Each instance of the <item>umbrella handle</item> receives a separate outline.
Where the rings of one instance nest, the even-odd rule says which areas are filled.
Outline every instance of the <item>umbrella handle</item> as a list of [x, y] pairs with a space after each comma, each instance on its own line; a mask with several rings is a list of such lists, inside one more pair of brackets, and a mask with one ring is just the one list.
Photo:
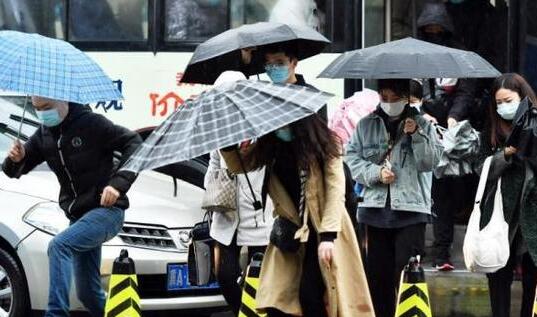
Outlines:
[[242, 169], [244, 172], [245, 177], [254, 201], [253, 206], [255, 210], [258, 210], [262, 209], [262, 204], [257, 198], [254, 191], [248, 176], [248, 174], [245, 168], [245, 165], [238, 147], [236, 147], [235, 150], [240, 164]]
[[22, 117], [20, 121], [19, 127], [17, 133], [17, 137], [16, 139], [20, 141], [20, 137], [23, 123], [25, 118], [26, 109], [28, 100], [29, 99], [28, 95], [26, 95], [24, 104], [23, 108], [23, 112]]

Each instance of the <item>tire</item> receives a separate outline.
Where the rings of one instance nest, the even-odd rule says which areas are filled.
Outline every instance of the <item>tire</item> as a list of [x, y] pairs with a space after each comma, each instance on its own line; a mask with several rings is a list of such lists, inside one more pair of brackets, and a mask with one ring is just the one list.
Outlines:
[[[13, 256], [4, 250], [0, 248], [0, 309], [9, 313], [8, 317], [24, 317], [28, 316], [29, 306], [29, 296], [26, 281], [23, 273], [17, 262]], [[6, 291], [11, 287], [11, 292]]]

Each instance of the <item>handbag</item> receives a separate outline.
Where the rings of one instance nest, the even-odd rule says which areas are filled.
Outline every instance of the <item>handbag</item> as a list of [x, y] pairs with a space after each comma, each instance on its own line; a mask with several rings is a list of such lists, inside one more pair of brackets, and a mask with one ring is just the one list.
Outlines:
[[208, 285], [216, 280], [214, 272], [215, 263], [214, 254], [214, 239], [210, 237], [211, 215], [207, 211], [202, 222], [196, 223], [190, 233], [191, 242], [190, 242], [188, 250], [188, 276], [190, 285], [199, 286]]
[[501, 179], [498, 180], [497, 187], [494, 198], [494, 206], [490, 222], [480, 231], [480, 223], [481, 213], [480, 204], [483, 197], [492, 159], [492, 157], [488, 157], [485, 161], [481, 175], [473, 209], [468, 225], [463, 245], [464, 258], [466, 266], [471, 272], [491, 273], [495, 272], [502, 268], [506, 265], [510, 255], [509, 230], [509, 226], [504, 218], [503, 205], [501, 190]]
[[203, 197], [202, 204], [202, 209], [218, 212], [223, 212], [232, 211], [237, 209], [237, 180], [235, 175], [230, 174], [228, 170], [223, 168], [210, 171], [207, 179], [206, 190]]
[[[295, 234], [301, 228], [290, 220], [281, 216], [277, 216], [274, 220], [269, 239], [271, 243], [283, 252], [289, 253], [293, 253], [298, 251], [302, 242], [298, 239], [295, 238]], [[307, 177], [307, 172], [302, 170], [299, 174], [301, 185], [301, 193], [299, 205], [299, 217], [301, 220], [305, 210], [305, 185]]]

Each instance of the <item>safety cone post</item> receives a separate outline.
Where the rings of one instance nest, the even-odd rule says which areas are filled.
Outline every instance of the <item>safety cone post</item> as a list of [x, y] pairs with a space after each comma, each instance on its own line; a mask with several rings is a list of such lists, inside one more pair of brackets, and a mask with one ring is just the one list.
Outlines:
[[426, 284], [424, 271], [420, 263], [420, 256], [416, 257], [412, 257], [409, 261], [409, 263], [404, 269], [399, 292], [395, 317], [432, 317], [431, 309], [427, 284]]
[[109, 290], [105, 310], [105, 317], [141, 317], [140, 299], [138, 293], [138, 285], [135, 270], [135, 265], [133, 260], [129, 258], [127, 250], [122, 249], [119, 257], [115, 259], [109, 285]]
[[256, 253], [252, 258], [250, 263], [247, 269], [246, 277], [244, 281], [243, 293], [242, 294], [241, 305], [238, 317], [249, 317], [266, 316], [266, 314], [257, 313], [256, 308], [256, 295], [259, 285], [259, 280], [261, 265], [263, 258], [263, 253]]

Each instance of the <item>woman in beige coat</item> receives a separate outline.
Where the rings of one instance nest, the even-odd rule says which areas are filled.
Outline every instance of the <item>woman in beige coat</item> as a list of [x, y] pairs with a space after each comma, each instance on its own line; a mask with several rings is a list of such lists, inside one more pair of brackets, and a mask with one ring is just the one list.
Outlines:
[[[268, 313], [269, 317], [279, 316], [338, 317], [374, 316], [372, 304], [355, 234], [345, 207], [345, 182], [342, 159], [336, 137], [316, 114], [266, 135], [240, 154], [247, 171], [266, 166], [267, 174], [263, 191], [273, 200], [276, 216], [289, 220], [299, 227], [294, 236], [301, 242], [298, 251], [284, 251], [273, 243], [273, 238], [269, 243], [261, 269], [260, 284], [257, 294], [257, 308]], [[233, 147], [221, 150], [230, 171], [237, 173], [245, 172], [240, 163], [238, 151]]]

